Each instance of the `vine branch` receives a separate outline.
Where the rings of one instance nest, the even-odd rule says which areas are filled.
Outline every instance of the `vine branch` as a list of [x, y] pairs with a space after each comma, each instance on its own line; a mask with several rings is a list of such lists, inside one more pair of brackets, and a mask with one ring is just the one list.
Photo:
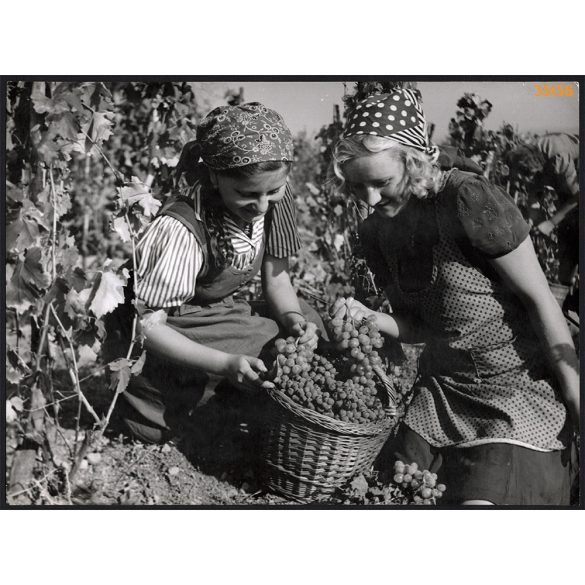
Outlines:
[[[87, 400], [81, 389], [79, 382], [78, 369], [72, 342], [66, 330], [58, 316], [52, 304], [50, 304], [51, 311], [59, 326], [63, 338], [65, 338], [71, 351], [71, 358], [73, 362], [73, 368], [69, 367], [70, 374], [75, 385], [75, 387], [80, 399], [88, 411], [99, 426], [101, 423], [100, 419], [91, 405]], [[64, 351], [64, 355], [67, 357]]]

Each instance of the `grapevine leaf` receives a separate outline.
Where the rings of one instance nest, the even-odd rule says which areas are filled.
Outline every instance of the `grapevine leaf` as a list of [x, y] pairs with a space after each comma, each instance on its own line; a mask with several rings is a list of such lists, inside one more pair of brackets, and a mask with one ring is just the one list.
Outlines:
[[24, 403], [21, 397], [17, 396], [13, 396], [10, 400], [10, 402], [13, 408], [18, 412], [22, 412], [24, 408]]
[[360, 474], [352, 480], [350, 485], [355, 495], [360, 497], [365, 498], [369, 488], [368, 483], [364, 476]]
[[15, 202], [23, 202], [25, 196], [22, 188], [18, 188], [13, 184], [7, 181], [6, 184], [6, 192], [7, 200]]
[[73, 270], [82, 270], [75, 266], [80, 261], [80, 255], [75, 244], [71, 247], [64, 247], [56, 249], [55, 257], [57, 266], [70, 278]]
[[40, 245], [40, 235], [39, 226], [48, 232], [50, 228], [46, 223], [42, 212], [29, 200], [24, 200], [22, 207], [10, 214], [10, 216], [7, 221], [6, 238], [6, 244], [9, 251], [23, 251], [28, 248]]
[[[79, 368], [96, 365], [97, 358], [97, 354], [95, 350], [89, 345], [84, 343], [79, 345], [78, 350], [79, 357], [78, 358], [78, 366]], [[98, 346], [98, 352], [99, 350], [99, 344]]]
[[335, 249], [339, 252], [343, 246], [344, 242], [344, 236], [341, 234], [336, 234], [333, 242]]
[[[75, 280], [72, 275], [75, 270], [79, 271], [81, 277], [85, 282], [85, 276], [82, 270], [76, 266], [79, 263], [80, 257], [74, 237], [62, 232], [59, 235], [56, 251], [56, 263], [66, 275], [69, 280]], [[83, 288], [88, 285], [84, 284], [80, 287]]]
[[68, 276], [69, 281], [72, 287], [76, 292], [80, 292], [84, 289], [87, 288], [88, 282], [87, 278], [83, 270], [79, 267], [75, 267]]
[[139, 212], [135, 209], [129, 217], [129, 221], [132, 231], [135, 235], [139, 235], [150, 222], [143, 214]]
[[51, 140], [47, 132], [47, 134], [39, 144], [37, 148], [37, 152], [41, 160], [48, 164], [54, 164], [59, 160], [59, 155], [64, 153], [62, 146], [58, 142]]
[[98, 318], [114, 310], [120, 304], [124, 302], [124, 291], [125, 281], [113, 272], [104, 272], [94, 286], [95, 294], [89, 308], [94, 314]]
[[87, 153], [93, 148], [94, 144], [101, 145], [103, 142], [108, 140], [113, 133], [112, 128], [112, 123], [108, 118], [106, 114], [99, 112], [94, 112], [87, 133], [90, 139], [86, 141], [85, 149]]
[[11, 424], [17, 421], [18, 419], [18, 413], [9, 400], [6, 400], [6, 425]]
[[[45, 213], [29, 200], [25, 200], [23, 204], [22, 212], [29, 218], [34, 220], [43, 228], [47, 231], [51, 229], [50, 225]], [[44, 189], [41, 194], [45, 192]]]
[[53, 194], [49, 184], [42, 192], [37, 195], [37, 199], [43, 204], [44, 216], [52, 219], [54, 211], [58, 218], [67, 213], [72, 207], [71, 197], [69, 193], [62, 189], [56, 189]]
[[41, 263], [42, 253], [41, 249], [37, 247], [27, 250], [24, 260], [19, 259], [15, 267], [7, 287], [6, 296], [6, 302], [8, 306], [15, 307], [17, 311], [22, 312], [43, 295], [41, 293], [45, 290], [49, 283], [49, 277], [44, 271]]
[[140, 356], [133, 365], [131, 369], [131, 373], [134, 375], [139, 375], [142, 371], [145, 362], [146, 356], [146, 351], [143, 351]]
[[127, 223], [124, 217], [116, 217], [113, 222], [113, 227], [115, 231], [119, 234], [123, 242], [129, 242], [131, 239], [129, 228]]
[[[82, 154], [88, 154], [89, 152], [86, 147], [88, 140], [85, 133], [86, 129], [87, 128], [83, 127], [83, 132], [78, 133], [75, 141], [70, 142], [67, 148], [62, 149], [64, 150], [68, 150]], [[95, 150], [95, 147], [91, 153], [92, 155]]]
[[6, 380], [12, 384], [16, 384], [22, 381], [24, 377], [30, 375], [31, 371], [28, 365], [18, 354], [13, 348], [9, 348], [6, 354]]
[[110, 389], [115, 390], [118, 394], [124, 391], [128, 385], [131, 375], [130, 361], [125, 358], [120, 358], [108, 364], [108, 366], [111, 372], [110, 381]]
[[69, 311], [69, 304], [67, 296], [69, 291], [69, 287], [66, 281], [61, 277], [57, 277], [48, 291], [44, 299], [45, 303], [52, 302], [56, 313], [59, 319], [65, 328], [68, 329], [73, 325]]
[[112, 96], [109, 90], [103, 82], [97, 82], [94, 84], [94, 88], [90, 98], [90, 106], [96, 110], [102, 110], [109, 105], [112, 99]]
[[76, 93], [70, 92], [72, 91], [68, 91], [62, 94], [62, 98], [69, 106], [71, 110], [76, 111], [80, 113], [84, 113], [85, 109], [82, 102]]
[[130, 362], [128, 359], [124, 358], [118, 358], [108, 364], [108, 368], [113, 372], [115, 372], [120, 370], [124, 368], [130, 368]]
[[141, 206], [146, 216], [149, 217], [153, 216], [158, 210], [161, 204], [161, 202], [154, 198], [151, 193], [150, 188], [136, 177], [132, 177], [131, 183], [126, 183], [125, 186], [119, 189], [119, 195], [123, 203], [131, 207], [136, 204]]
[[100, 343], [104, 336], [104, 327], [102, 322], [92, 319], [84, 321], [85, 326], [75, 331], [73, 339], [80, 346], [87, 346], [93, 349], [96, 345], [96, 341], [99, 349]]
[[[43, 407], [46, 405], [46, 400], [40, 387], [40, 382], [35, 382], [30, 389], [30, 397], [31, 395], [30, 406], [31, 415], [30, 419], [32, 423], [32, 431], [30, 437], [34, 439], [34, 436], [40, 437], [44, 431], [44, 422], [45, 416]], [[42, 379], [46, 379], [47, 374], [43, 372], [40, 375]]]
[[74, 289], [69, 290], [66, 296], [66, 309], [67, 313], [71, 319], [75, 319], [78, 316], [87, 314], [87, 301], [91, 292], [91, 288], [86, 288], [79, 292]]
[[165, 323], [167, 319], [167, 313], [162, 309], [152, 312], [148, 312], [141, 318], [140, 323], [142, 330], [146, 332], [147, 331], [154, 326], [161, 323]]
[[38, 113], [58, 114], [69, 110], [69, 106], [64, 100], [59, 97], [52, 99], [46, 96], [43, 92], [44, 86], [44, 82], [34, 82], [31, 97], [35, 111]]
[[118, 371], [112, 372], [111, 377], [110, 388], [119, 394], [125, 391], [127, 387], [130, 380], [131, 375], [130, 368], [126, 366]]
[[139, 205], [143, 208], [146, 217], [153, 217], [158, 211], [162, 203], [151, 195], [147, 196], [149, 197], [145, 197], [139, 201]]
[[50, 141], [54, 140], [58, 136], [70, 141], [76, 141], [79, 130], [79, 125], [75, 117], [71, 112], [67, 111], [59, 114], [55, 114], [48, 117], [49, 127], [47, 133], [46, 139]]
[[19, 210], [18, 217], [12, 220], [8, 219], [6, 230], [6, 247], [8, 251], [23, 251], [40, 243], [40, 234], [37, 222], [28, 218], [22, 214], [22, 210]]

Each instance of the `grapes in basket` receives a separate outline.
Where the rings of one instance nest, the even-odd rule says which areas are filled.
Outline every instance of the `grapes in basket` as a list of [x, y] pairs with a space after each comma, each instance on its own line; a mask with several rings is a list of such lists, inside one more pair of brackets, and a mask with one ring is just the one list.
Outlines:
[[333, 347], [323, 356], [296, 342], [295, 338], [277, 339], [275, 343], [277, 373], [274, 382], [278, 389], [299, 405], [339, 421], [361, 424], [378, 423], [395, 413], [394, 408], [395, 397], [391, 383], [382, 368], [382, 360], [376, 349], [382, 348], [383, 340], [372, 317], [358, 322], [349, 318], [332, 320], [329, 324], [333, 338]]

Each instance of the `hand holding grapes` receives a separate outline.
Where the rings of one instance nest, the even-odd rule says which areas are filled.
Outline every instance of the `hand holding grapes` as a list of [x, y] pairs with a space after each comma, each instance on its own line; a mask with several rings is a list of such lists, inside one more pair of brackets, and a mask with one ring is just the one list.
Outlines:
[[[331, 361], [325, 356], [314, 353], [314, 348], [302, 343], [302, 337], [275, 340], [276, 357], [274, 382], [278, 389], [300, 405], [337, 420], [359, 424], [384, 421], [390, 415], [395, 415], [395, 405], [396, 397], [393, 385], [383, 370], [381, 357], [376, 350], [383, 346], [383, 340], [377, 327], [375, 313], [353, 299], [340, 299], [330, 312], [336, 317], [328, 322], [333, 343], [329, 349]], [[385, 408], [377, 393], [382, 386], [385, 390], [390, 404]]]
[[267, 369], [263, 361], [254, 357], [243, 355], [228, 355], [223, 374], [230, 382], [247, 388], [270, 387], [274, 386], [271, 382], [263, 380], [260, 374], [267, 374]]
[[363, 305], [363, 304], [351, 297], [346, 298], [348, 299], [342, 298], [337, 299], [331, 309], [330, 313], [334, 319], [344, 319], [347, 315], [356, 321], [360, 321], [373, 315], [376, 315], [376, 312], [369, 309]]
[[315, 323], [308, 321], [299, 321], [292, 325], [289, 332], [295, 337], [298, 338], [298, 344], [307, 346], [311, 349], [315, 349], [318, 343], [320, 331]]

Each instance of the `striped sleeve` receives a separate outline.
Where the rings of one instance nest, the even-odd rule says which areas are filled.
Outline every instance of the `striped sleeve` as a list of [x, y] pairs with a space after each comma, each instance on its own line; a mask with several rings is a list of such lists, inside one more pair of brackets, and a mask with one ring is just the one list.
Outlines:
[[287, 183], [285, 194], [282, 200], [277, 203], [274, 208], [271, 227], [267, 236], [266, 253], [277, 258], [284, 258], [294, 254], [300, 249], [301, 245], [300, 237], [296, 225], [296, 214], [293, 194], [289, 184]]
[[203, 263], [202, 251], [193, 234], [179, 221], [169, 216], [159, 216], [151, 225], [137, 247], [138, 279], [136, 295], [139, 302], [143, 302], [148, 308], [157, 309], [179, 306], [194, 296], [196, 279]]

